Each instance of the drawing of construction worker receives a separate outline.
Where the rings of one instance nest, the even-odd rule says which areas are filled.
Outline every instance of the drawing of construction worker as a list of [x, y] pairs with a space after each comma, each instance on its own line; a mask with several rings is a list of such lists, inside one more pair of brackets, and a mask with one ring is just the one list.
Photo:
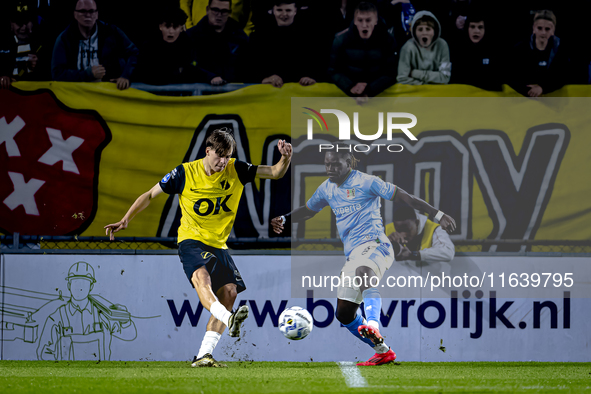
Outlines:
[[49, 316], [45, 322], [37, 350], [38, 360], [69, 360], [84, 359], [93, 356], [101, 360], [110, 360], [111, 354], [110, 346], [113, 336], [122, 340], [129, 341], [136, 339], [137, 333], [135, 324], [125, 306], [111, 303], [102, 297], [90, 294], [96, 281], [93, 267], [86, 262], [80, 261], [71, 266], [66, 278], [71, 295], [70, 299]]

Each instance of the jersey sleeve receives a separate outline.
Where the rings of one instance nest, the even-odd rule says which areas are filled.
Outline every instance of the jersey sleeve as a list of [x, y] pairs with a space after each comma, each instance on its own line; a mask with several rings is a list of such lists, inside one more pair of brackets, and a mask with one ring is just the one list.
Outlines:
[[328, 205], [328, 203], [325, 197], [322, 188], [322, 184], [315, 192], [312, 196], [306, 203], [306, 207], [310, 210], [314, 212], [320, 212], [324, 207]]
[[257, 171], [258, 166], [248, 163], [236, 160], [235, 163], [235, 169], [237, 173], [240, 182], [244, 185], [250, 182], [254, 181]]
[[165, 175], [159, 183], [163, 191], [168, 194], [179, 194], [183, 191], [185, 184], [185, 173], [184, 166], [181, 164]]
[[387, 200], [393, 200], [396, 194], [397, 190], [397, 186], [391, 183], [384, 181], [378, 177], [374, 176], [371, 182], [370, 189], [370, 193], [377, 196], [381, 197]]

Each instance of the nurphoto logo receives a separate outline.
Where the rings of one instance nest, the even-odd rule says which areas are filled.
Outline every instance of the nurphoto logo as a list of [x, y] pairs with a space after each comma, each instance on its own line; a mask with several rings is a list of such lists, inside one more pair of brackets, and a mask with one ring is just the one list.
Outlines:
[[[394, 130], [400, 130], [412, 141], [417, 141], [417, 138], [408, 130], [417, 125], [417, 120], [416, 116], [410, 113], [402, 112], [387, 112], [384, 117], [384, 112], [378, 112], [378, 130], [373, 134], [363, 134], [359, 129], [359, 112], [353, 112], [353, 132], [358, 139], [364, 141], [375, 141], [382, 137], [384, 130], [384, 118], [386, 118], [386, 132], [388, 141], [392, 141], [392, 135]], [[336, 116], [339, 124], [338, 129], [339, 140], [344, 141], [351, 141], [351, 122], [349, 117], [345, 112], [335, 109], [321, 109], [319, 112], [309, 107], [302, 107], [308, 111], [302, 112], [312, 118], [307, 119], [307, 140], [313, 140], [313, 135], [314, 121], [317, 123], [321, 131], [328, 132], [328, 125], [322, 114], [332, 114]], [[330, 144], [319, 144], [319, 151], [336, 149], [337, 151], [344, 150], [359, 152], [369, 152], [374, 146], [379, 152], [381, 147], [385, 147], [388, 152], [396, 153], [403, 151], [404, 147], [400, 144], [354, 144], [347, 147], [337, 146]], [[409, 119], [410, 123], [394, 123], [394, 119]]]

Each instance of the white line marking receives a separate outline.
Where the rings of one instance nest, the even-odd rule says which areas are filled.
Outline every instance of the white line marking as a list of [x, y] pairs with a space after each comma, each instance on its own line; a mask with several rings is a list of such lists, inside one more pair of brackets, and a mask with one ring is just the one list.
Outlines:
[[355, 363], [351, 362], [346, 362], [337, 362], [346, 381], [347, 386], [355, 388], [364, 387], [368, 387], [367, 381], [365, 379], [361, 374]]

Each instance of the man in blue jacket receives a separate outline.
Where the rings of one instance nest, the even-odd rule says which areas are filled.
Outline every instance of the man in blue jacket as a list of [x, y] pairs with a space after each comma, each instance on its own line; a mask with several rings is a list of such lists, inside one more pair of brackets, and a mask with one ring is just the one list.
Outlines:
[[130, 87], [130, 77], [137, 62], [138, 49], [120, 29], [98, 20], [98, 13], [97, 6], [94, 0], [78, 0], [75, 5], [74, 16], [76, 22], [67, 27], [58, 37], [54, 46], [52, 64], [52, 77], [58, 81], [85, 82], [100, 81], [104, 80], [116, 83], [118, 89], [123, 90]]

